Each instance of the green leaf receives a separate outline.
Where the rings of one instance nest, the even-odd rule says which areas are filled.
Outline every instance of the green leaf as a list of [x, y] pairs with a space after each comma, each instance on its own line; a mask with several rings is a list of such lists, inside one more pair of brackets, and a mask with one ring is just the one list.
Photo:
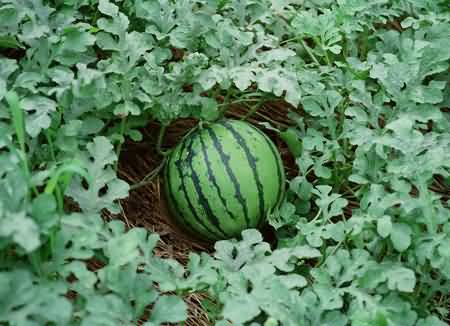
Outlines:
[[417, 324], [417, 326], [447, 326], [447, 324], [439, 319], [438, 317], [434, 316], [428, 316], [428, 317], [424, 319], [420, 319]]
[[402, 252], [406, 250], [411, 244], [411, 236], [412, 232], [410, 228], [407, 224], [399, 223], [400, 224], [394, 223], [392, 226], [390, 237], [393, 244], [394, 248], [400, 252]]
[[301, 98], [301, 90], [298, 84], [296, 77], [291, 73], [281, 70], [264, 70], [257, 74], [256, 79], [257, 84], [259, 89], [264, 92], [272, 93], [280, 98], [284, 93], [286, 101], [296, 107], [299, 103]]
[[395, 133], [396, 133], [400, 135], [408, 135], [411, 130], [414, 123], [407, 117], [405, 116], [401, 118], [390, 123], [386, 126], [386, 128], [391, 130]]
[[7, 26], [11, 27], [16, 26], [19, 20], [18, 14], [18, 10], [12, 4], [6, 5], [8, 4], [4, 4], [0, 9], [0, 25], [2, 28], [9, 27]]
[[39, 323], [53, 323], [68, 324], [71, 318], [72, 312], [72, 306], [70, 302], [64, 295], [67, 291], [65, 284], [61, 282], [35, 278], [28, 270], [20, 269], [13, 269], [11, 272], [0, 272], [0, 322], [9, 323], [13, 325], [21, 325], [28, 326], [35, 325]]
[[444, 95], [442, 91], [447, 86], [446, 82], [442, 81], [431, 81], [428, 86], [420, 85], [410, 89], [411, 99], [418, 103], [424, 103], [437, 104], [443, 101], [443, 97]]
[[115, 200], [127, 197], [129, 188], [127, 183], [117, 178], [115, 173], [112, 169], [111, 165], [117, 161], [117, 157], [113, 151], [113, 147], [106, 137], [96, 137], [93, 142], [87, 144], [87, 152], [80, 153], [79, 158], [84, 168], [89, 172], [90, 178], [92, 181], [86, 190], [82, 184], [82, 180], [77, 175], [73, 180], [66, 194], [78, 202], [82, 209], [87, 213], [99, 212], [101, 209], [106, 208], [113, 212], [117, 212], [118, 208], [114, 203]]
[[295, 56], [295, 52], [289, 49], [283, 48], [277, 48], [279, 49], [274, 49], [262, 52], [258, 60], [261, 63], [267, 64], [267, 63], [275, 61], [281, 61], [281, 62], [285, 61], [289, 58]]
[[260, 312], [258, 305], [255, 301], [254, 298], [249, 295], [241, 295], [226, 301], [222, 313], [224, 318], [238, 324], [244, 323], [249, 321], [256, 317]]
[[[100, 216], [94, 214], [90, 215], [78, 213], [71, 213], [73, 214], [63, 216], [61, 220], [61, 229], [57, 236], [57, 240], [58, 250], [56, 251], [54, 259], [64, 262], [67, 259], [88, 259], [94, 257], [94, 250], [101, 248], [105, 246], [105, 240], [104, 223]], [[77, 241], [73, 241], [73, 239], [77, 239]]]
[[289, 148], [289, 149], [294, 156], [295, 157], [299, 157], [302, 152], [302, 148], [300, 140], [299, 142], [299, 137], [295, 130], [292, 128], [288, 128], [288, 129], [280, 133], [281, 138], [286, 142]]
[[64, 266], [64, 269], [61, 274], [67, 277], [72, 276], [72, 275], [76, 277], [77, 281], [71, 284], [71, 286], [79, 295], [84, 295], [86, 291], [89, 295], [91, 292], [85, 290], [93, 290], [95, 285], [98, 280], [96, 274], [88, 269], [86, 265], [80, 261], [72, 261]]
[[[64, 38], [63, 45], [61, 48], [62, 51], [84, 52], [91, 46], [95, 43], [96, 37], [88, 31], [91, 26], [86, 24], [79, 24], [75, 27], [69, 27], [65, 29], [63, 38]], [[99, 1], [102, 3], [103, 1]]]
[[20, 104], [18, 95], [14, 92], [8, 92], [6, 95], [6, 99], [9, 105], [9, 108], [12, 119], [12, 125], [17, 136], [20, 148], [23, 153], [21, 154], [25, 155], [24, 150], [25, 152], [25, 131], [23, 107]]
[[415, 286], [416, 280], [415, 274], [412, 270], [405, 268], [401, 267], [389, 270], [387, 274], [388, 283], [388, 287], [393, 290], [396, 290], [404, 292], [413, 292]]
[[219, 108], [216, 101], [213, 99], [208, 99], [204, 98], [206, 99], [202, 99], [201, 110], [201, 116], [204, 120], [208, 121], [212, 121], [216, 120], [219, 116], [220, 112], [218, 109]]
[[0, 36], [0, 48], [12, 48], [17, 49], [22, 47], [22, 43], [18, 42], [16, 38], [12, 36]]
[[385, 215], [377, 221], [377, 231], [380, 236], [384, 238], [388, 237], [390, 235], [393, 228], [393, 227], [390, 216]]
[[[41, 243], [39, 235], [39, 228], [37, 224], [30, 217], [26, 216], [25, 212], [15, 212], [17, 213], [8, 212], [8, 216], [1, 216], [0, 223], [0, 237], [11, 237], [14, 241], [22, 247], [28, 252], [32, 252], [39, 247]], [[1, 210], [0, 208], [0, 213], [4, 213]]]
[[104, 31], [118, 36], [123, 35], [128, 28], [129, 26], [129, 20], [127, 16], [120, 12], [119, 12], [117, 16], [113, 16], [113, 18], [108, 19], [104, 18], [100, 18], [97, 22], [98, 27], [102, 30]]
[[255, 74], [251, 68], [241, 67], [235, 67], [237, 68], [233, 68], [230, 72], [230, 75], [233, 81], [236, 86], [240, 91], [244, 91], [248, 89], [255, 80]]
[[141, 112], [139, 106], [132, 102], [126, 101], [123, 103], [118, 104], [114, 110], [114, 114], [121, 117], [125, 117], [129, 115], [133, 115], [138, 116]]
[[322, 110], [321, 106], [316, 101], [311, 98], [307, 98], [302, 102], [304, 110], [313, 116], [325, 116], [324, 112]]
[[7, 82], [9, 77], [18, 67], [18, 66], [15, 60], [3, 58], [0, 58], [0, 99], [1, 101], [6, 94], [7, 90]]
[[151, 252], [159, 239], [159, 236], [155, 234], [150, 235], [147, 240], [148, 233], [144, 229], [134, 228], [126, 233], [115, 237], [109, 241], [105, 250], [105, 254], [110, 258], [109, 265], [113, 267], [116, 266], [122, 266], [137, 260], [141, 256], [141, 252]]
[[332, 202], [329, 212], [329, 216], [335, 216], [339, 215], [343, 213], [343, 208], [344, 208], [348, 205], [348, 201], [344, 198], [338, 198]]
[[59, 217], [56, 211], [57, 205], [55, 198], [53, 196], [46, 194], [39, 194], [33, 201], [31, 208], [31, 216], [33, 216], [34, 221], [38, 224], [41, 232], [45, 233], [49, 232], [51, 228], [57, 225], [59, 221]]
[[25, 98], [21, 101], [21, 105], [27, 113], [25, 118], [26, 128], [27, 133], [32, 137], [36, 137], [41, 131], [49, 128], [52, 120], [51, 114], [56, 111], [56, 103], [50, 99], [46, 97], [40, 96], [34, 96]]
[[336, 241], [339, 242], [344, 240], [345, 238], [346, 228], [344, 223], [342, 222], [338, 222], [334, 224], [327, 224], [325, 228], [323, 234], [322, 232], [323, 237], [327, 239], [331, 238]]
[[128, 302], [124, 302], [121, 298], [113, 294], [106, 294], [102, 295], [98, 294], [88, 296], [85, 308], [86, 314], [83, 318], [81, 324], [83, 326], [109, 324], [129, 324], [133, 319], [131, 306]]
[[104, 14], [112, 17], [117, 16], [117, 15], [119, 11], [117, 6], [107, 0], [99, 0], [98, 10], [102, 13]]
[[152, 310], [150, 317], [150, 322], [155, 325], [159, 325], [168, 322], [173, 323], [185, 321], [187, 317], [187, 305], [182, 299], [175, 296], [161, 296], [156, 302]]

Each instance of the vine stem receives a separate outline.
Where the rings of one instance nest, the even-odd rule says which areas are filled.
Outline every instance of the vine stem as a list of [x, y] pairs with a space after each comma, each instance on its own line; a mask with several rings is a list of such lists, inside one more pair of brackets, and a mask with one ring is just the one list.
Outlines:
[[232, 94], [231, 88], [229, 88], [226, 93], [224, 101], [220, 106], [224, 106], [223, 107], [220, 111], [219, 118], [223, 117], [223, 116], [228, 109], [231, 104], [230, 102], [230, 98]]
[[[64, 198], [63, 193], [59, 185], [57, 184], [55, 188], [55, 193], [57, 201], [57, 203], [60, 214], [64, 214]], [[49, 145], [51, 157], [55, 164], [57, 164], [57, 161], [54, 148], [53, 142], [50, 133], [50, 131], [45, 131], [45, 136]]]
[[167, 129], [168, 125], [166, 124], [162, 124], [160, 129], [159, 132], [157, 142], [157, 153], [163, 156], [167, 156], [170, 152], [170, 150], [166, 151], [163, 151], [162, 149], [162, 145], [166, 129]]
[[287, 127], [287, 125], [281, 123], [276, 121], [261, 113], [262, 112], [255, 111], [255, 113], [253, 113], [263, 118], [273, 124], [277, 126], [278, 128], [283, 127]]
[[326, 262], [329, 257], [333, 256], [342, 245], [344, 243], [345, 239], [345, 238], [341, 240], [340, 240], [332, 250], [330, 254], [326, 255], [324, 255], [321, 261], [319, 260], [316, 265], [316, 268], [322, 265]]
[[327, 50], [325, 50], [323, 45], [319, 38], [317, 37], [313, 37], [313, 39], [316, 45], [320, 47], [324, 53], [325, 57], [325, 62], [326, 60], [327, 65], [331, 66], [331, 62], [328, 55]]
[[[164, 157], [160, 164], [153, 170], [145, 176], [142, 180], [135, 184], [130, 186], [130, 190], [134, 190], [149, 184], [153, 182], [154, 178], [158, 176], [161, 171], [164, 167], [167, 160], [167, 156], [171, 153], [172, 149], [166, 151], [162, 151], [161, 147], [165, 131], [168, 126], [167, 124], [162, 124], [161, 128], [159, 132], [157, 143], [157, 149], [158, 153]], [[204, 122], [200, 121], [198, 125], [190, 130], [183, 136], [183, 140], [190, 134], [199, 128], [202, 128]]]
[[[29, 165], [26, 147], [26, 138], [24, 118], [23, 109], [21, 106], [19, 98], [16, 92], [9, 92], [4, 96], [9, 105], [13, 124], [19, 144], [20, 148], [19, 152], [22, 163], [22, 168], [23, 172], [27, 179], [27, 181], [31, 180], [31, 173]], [[37, 187], [31, 184], [30, 186], [35, 195], [38, 195]]]
[[283, 45], [292, 41], [299, 40], [297, 39], [301, 38], [301, 35], [298, 35], [298, 36], [288, 39], [284, 40], [280, 42], [280, 45]]
[[127, 117], [126, 116], [122, 118], [120, 128], [120, 134], [121, 138], [117, 147], [116, 152], [117, 160], [115, 164], [115, 169], [117, 172], [119, 161], [119, 159], [122, 148], [124, 141], [124, 137], [126, 126], [127, 121]]
[[319, 209], [316, 215], [309, 223], [312, 223], [316, 221], [320, 216], [322, 212], [322, 208], [319, 208]]
[[156, 176], [157, 177], [158, 176], [160, 171], [163, 169], [166, 162], [166, 156], [157, 167], [148, 174], [139, 182], [135, 184], [130, 186], [130, 190], [135, 190], [141, 187], [152, 183]]
[[315, 63], [319, 66], [320, 66], [320, 63], [316, 57], [312, 52], [310, 48], [308, 47], [303, 39], [302, 38], [300, 42], [304, 48], [307, 52], [308, 54]]
[[224, 107], [240, 103], [257, 102], [261, 100], [257, 99], [247, 99], [243, 98], [245, 99], [239, 99], [235, 101], [228, 103], [223, 103], [218, 105], [218, 107]]
[[259, 109], [262, 104], [264, 100], [264, 98], [262, 98], [258, 100], [257, 103], [250, 107], [249, 111], [240, 119], [242, 120], [246, 120], [254, 114]]

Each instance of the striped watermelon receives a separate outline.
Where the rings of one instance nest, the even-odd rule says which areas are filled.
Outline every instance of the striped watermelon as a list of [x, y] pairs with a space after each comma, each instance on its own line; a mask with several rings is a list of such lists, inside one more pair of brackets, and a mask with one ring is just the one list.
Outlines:
[[258, 227], [263, 223], [266, 216], [281, 200], [284, 194], [285, 176], [283, 165], [276, 147], [266, 135], [253, 126], [243, 121], [231, 120], [223, 120], [190, 133], [173, 151], [168, 158], [165, 173], [165, 190], [171, 212], [175, 219], [189, 231], [195, 235], [211, 240], [227, 239], [239, 235], [243, 229]]

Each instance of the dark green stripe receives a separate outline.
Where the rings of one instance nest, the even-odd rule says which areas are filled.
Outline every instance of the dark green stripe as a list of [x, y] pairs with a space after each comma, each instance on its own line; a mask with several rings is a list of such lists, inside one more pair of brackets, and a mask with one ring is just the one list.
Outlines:
[[279, 157], [277, 154], [277, 150], [275, 146], [271, 141], [268, 136], [261, 131], [256, 127], [250, 124], [249, 124], [251, 127], [263, 137], [270, 148], [276, 162], [277, 170], [277, 174], [279, 187], [278, 191], [276, 204], [278, 205], [280, 203], [281, 197], [283, 193], [283, 189], [284, 185], [282, 181], [282, 173], [281, 168], [279, 162]]
[[166, 175], [168, 183], [168, 189], [171, 202], [175, 209], [178, 218], [177, 219], [184, 227], [192, 233], [193, 231], [197, 229], [197, 226], [192, 223], [191, 220], [185, 217], [182, 210], [179, 205], [178, 201], [175, 198], [171, 185], [172, 185], [171, 180], [170, 165], [174, 156], [170, 156], [169, 160], [167, 163], [167, 175]]
[[[171, 180], [170, 165], [172, 160], [172, 156], [170, 156], [169, 159], [166, 164], [166, 174], [165, 176], [167, 180], [166, 185], [167, 183], [167, 190], [169, 197], [170, 201], [169, 206], [173, 206], [175, 212], [174, 212], [176, 216], [178, 221], [184, 225], [182, 226], [187, 226], [185, 219], [183, 218], [183, 214], [181, 209], [178, 204], [173, 193], [171, 185], [172, 185]], [[189, 228], [192, 228], [192, 224], [191, 227]]]
[[[191, 138], [193, 134], [191, 134], [183, 141], [182, 146], [180, 150], [180, 154], [178, 159], [175, 163], [180, 179], [181, 184], [180, 185], [181, 191], [182, 191], [187, 202], [190, 210], [194, 216], [195, 219], [203, 228], [216, 237], [222, 237], [210, 229], [202, 220], [198, 215], [188, 195], [185, 183], [184, 182], [185, 177], [184, 179], [182, 168], [182, 157], [185, 147], [186, 144], [189, 138]], [[188, 221], [189, 223], [189, 219], [185, 219]]]
[[221, 189], [218, 184], [216, 178], [212, 169], [207, 150], [203, 139], [201, 133], [199, 136], [202, 149], [202, 154], [204, 158], [207, 169], [208, 177], [209, 180], [213, 185], [217, 192], [219, 198], [227, 213], [232, 219], [236, 219], [236, 218], [228, 208], [227, 205], [225, 198], [223, 196]]
[[188, 154], [186, 159], [186, 163], [189, 164], [190, 169], [192, 174], [191, 176], [191, 180], [194, 186], [196, 192], [198, 196], [198, 202], [203, 209], [207, 216], [210, 222], [217, 230], [220, 233], [225, 237], [227, 237], [226, 232], [221, 228], [220, 223], [218, 219], [213, 212], [209, 203], [204, 193], [200, 183], [200, 179], [197, 173], [192, 164], [194, 158], [197, 153], [193, 148], [194, 139], [191, 139], [190, 143], [187, 150]]
[[224, 153], [223, 148], [217, 136], [212, 129], [208, 127], [204, 130], [206, 130], [213, 141], [213, 145], [219, 154], [219, 155], [227, 173], [231, 180], [233, 184], [235, 191], [235, 197], [242, 207], [243, 209], [245, 220], [248, 227], [250, 224], [248, 213], [248, 208], [246, 203], [246, 199], [242, 195], [239, 183], [229, 164], [230, 156]]
[[256, 164], [256, 158], [252, 154], [245, 140], [240, 133], [236, 131], [232, 125], [226, 121], [221, 124], [228, 130], [229, 130], [238, 143], [243, 149], [247, 159], [252, 171], [257, 187], [258, 192], [259, 210], [259, 216], [262, 217], [265, 215], [265, 208], [263, 188], [258, 172]]

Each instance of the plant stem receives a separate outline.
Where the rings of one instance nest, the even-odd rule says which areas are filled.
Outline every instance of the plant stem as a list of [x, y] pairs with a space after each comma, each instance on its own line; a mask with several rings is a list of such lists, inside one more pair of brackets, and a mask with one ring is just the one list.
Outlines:
[[40, 276], [42, 275], [41, 265], [41, 261], [40, 252], [39, 250], [35, 250], [37, 251], [32, 252], [29, 254], [28, 255], [29, 260], [34, 269], [36, 273]]
[[52, 159], [56, 164], [56, 157], [54, 149], [53, 142], [50, 135], [50, 130], [48, 130], [45, 132], [45, 136], [49, 146], [50, 150], [50, 154], [52, 158]]
[[[19, 143], [23, 172], [28, 181], [32, 180], [31, 179], [31, 172], [29, 167], [28, 158], [26, 150], [25, 137], [25, 128], [23, 110], [20, 104], [18, 96], [15, 92], [8, 92], [5, 96], [7, 102], [8, 102], [17, 138]], [[33, 192], [37, 195], [38, 193], [37, 188], [31, 185]]]
[[326, 262], [329, 257], [334, 256], [336, 252], [341, 246], [344, 243], [345, 239], [345, 238], [341, 240], [340, 240], [332, 250], [330, 254], [329, 255], [325, 255], [325, 254], [322, 256], [323, 258], [317, 262], [316, 266], [315, 266], [316, 268], [322, 265]]
[[224, 107], [220, 110], [219, 119], [222, 118], [225, 113], [228, 109], [231, 104], [230, 102], [230, 98], [232, 94], [231, 88], [230, 87], [227, 91], [227, 95], [226, 93], [224, 101], [220, 106], [222, 106]]
[[217, 100], [218, 95], [219, 97], [220, 91], [220, 86], [219, 86], [216, 88], [211, 90], [212, 97], [211, 95], [211, 97], [215, 100]]
[[124, 136], [126, 128], [127, 118], [126, 116], [122, 118], [120, 128], [120, 134], [121, 138], [117, 147], [116, 152], [117, 160], [115, 164], [115, 169], [117, 172], [118, 167], [121, 150], [124, 142]]
[[322, 208], [319, 208], [318, 212], [317, 212], [315, 217], [309, 222], [309, 224], [315, 222], [320, 216], [322, 212]]
[[158, 135], [157, 144], [157, 151], [160, 155], [165, 156], [167, 156], [170, 152], [170, 150], [166, 151], [163, 151], [162, 149], [162, 145], [166, 129], [167, 129], [168, 125], [166, 124], [162, 124]]
[[258, 99], [238, 99], [238, 100], [228, 103], [223, 103], [218, 105], [218, 107], [224, 107], [240, 103], [256, 102], [261, 101]]
[[[61, 215], [64, 213], [64, 205], [63, 194], [59, 185], [56, 185], [55, 190], [55, 194], [58, 206], [58, 209]], [[50, 135], [50, 131], [46, 131], [45, 134], [50, 150], [50, 154], [55, 164], [57, 164], [57, 163], [53, 142]]]
[[288, 39], [284, 40], [285, 41], [280, 42], [280, 45], [283, 45], [291, 41], [294, 41], [302, 37], [300, 36], [302, 35], [298, 35], [298, 36]]
[[158, 166], [148, 174], [139, 182], [135, 184], [130, 187], [130, 190], [135, 190], [141, 187], [149, 184], [153, 182], [154, 178], [158, 176], [160, 171], [162, 170], [166, 162], [166, 158], [164, 158]]
[[311, 58], [319, 67], [320, 65], [320, 63], [316, 57], [312, 52], [310, 48], [306, 45], [305, 41], [302, 39], [300, 42]]
[[264, 100], [262, 97], [257, 103], [253, 105], [250, 109], [241, 119], [242, 120], [246, 120], [250, 117], [259, 109], [262, 104]]
[[245, 93], [243, 94], [238, 98], [242, 99], [250, 97], [262, 97], [266, 96], [266, 95], [260, 92], [253, 92], [249, 93]]
[[321, 41], [318, 37], [313, 37], [314, 43], [321, 48], [324, 54], [327, 65], [331, 66], [331, 62], [328, 55], [327, 50], [325, 50]]
[[361, 46], [360, 51], [360, 59], [364, 61], [367, 56], [368, 48], [368, 36], [369, 36], [367, 27], [364, 27], [362, 34], [363, 40], [362, 38], [362, 42], [360, 42]]
[[286, 127], [286, 125], [284, 125], [276, 121], [261, 113], [257, 111], [256, 110], [255, 114], [263, 118], [273, 124], [277, 126], [278, 128], [282, 127]]

